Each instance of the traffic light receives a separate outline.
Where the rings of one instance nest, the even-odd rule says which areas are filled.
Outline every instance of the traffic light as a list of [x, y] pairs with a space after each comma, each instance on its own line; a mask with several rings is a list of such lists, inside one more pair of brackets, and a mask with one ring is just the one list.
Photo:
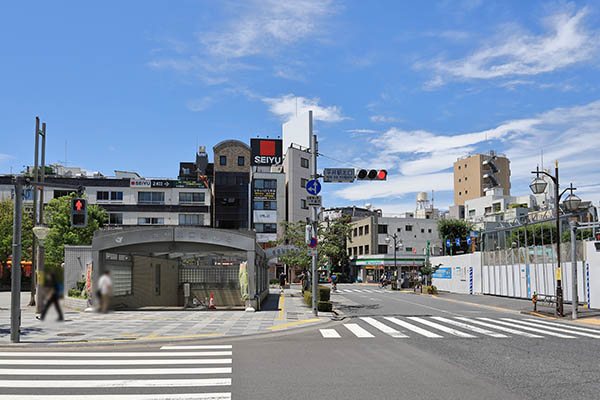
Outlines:
[[360, 180], [373, 180], [382, 181], [387, 179], [387, 170], [377, 170], [373, 169], [369, 170], [364, 169], [360, 169], [357, 174], [357, 179]]
[[83, 198], [71, 198], [71, 227], [87, 227], [87, 200]]

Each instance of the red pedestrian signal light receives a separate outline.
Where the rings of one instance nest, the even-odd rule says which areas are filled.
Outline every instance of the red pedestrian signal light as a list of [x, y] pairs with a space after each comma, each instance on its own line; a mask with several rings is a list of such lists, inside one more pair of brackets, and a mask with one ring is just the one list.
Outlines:
[[87, 227], [87, 200], [83, 198], [71, 198], [71, 227]]
[[382, 181], [387, 179], [387, 170], [378, 170], [372, 169], [370, 170], [362, 169], [358, 171], [357, 175], [357, 179], [360, 180], [373, 180]]

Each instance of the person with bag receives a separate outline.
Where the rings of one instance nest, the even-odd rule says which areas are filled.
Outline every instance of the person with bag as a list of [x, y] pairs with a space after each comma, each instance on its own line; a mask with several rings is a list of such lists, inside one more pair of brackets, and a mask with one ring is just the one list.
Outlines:
[[60, 284], [56, 278], [55, 274], [53, 272], [49, 272], [46, 278], [45, 282], [45, 286], [47, 291], [46, 302], [42, 311], [41, 316], [35, 318], [44, 320], [46, 314], [51, 305], [54, 304], [59, 316], [58, 321], [63, 321], [64, 319], [62, 311], [59, 302], [59, 298], [61, 294], [62, 290], [62, 284]]

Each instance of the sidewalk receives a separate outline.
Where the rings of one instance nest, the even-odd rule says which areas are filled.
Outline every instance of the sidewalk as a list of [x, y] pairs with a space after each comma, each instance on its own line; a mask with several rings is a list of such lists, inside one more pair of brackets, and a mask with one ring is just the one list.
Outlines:
[[[58, 344], [135, 342], [155, 340], [195, 339], [258, 334], [287, 330], [327, 322], [336, 315], [332, 313], [320, 312], [316, 319], [312, 314], [312, 310], [303, 304], [303, 299], [299, 288], [285, 289], [284, 296], [279, 295], [279, 290], [271, 288], [269, 296], [263, 303], [263, 310], [254, 313], [241, 311], [200, 310], [196, 309], [159, 311], [116, 311], [106, 314], [75, 311], [63, 307], [65, 322], [56, 322], [57, 315], [53, 306], [49, 311], [45, 322], [35, 319], [34, 307], [27, 307], [29, 293], [22, 293], [21, 344]], [[10, 292], [0, 292], [0, 346], [10, 344]]]

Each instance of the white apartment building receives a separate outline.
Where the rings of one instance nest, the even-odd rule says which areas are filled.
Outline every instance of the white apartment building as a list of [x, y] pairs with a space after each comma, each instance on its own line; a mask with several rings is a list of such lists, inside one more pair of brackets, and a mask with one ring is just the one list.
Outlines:
[[306, 184], [311, 178], [311, 153], [306, 149], [293, 144], [287, 149], [283, 149], [287, 152], [284, 157], [283, 165], [285, 173], [287, 198], [287, 204], [286, 221], [291, 222], [304, 221], [311, 215], [306, 200], [308, 194], [306, 190]]
[[258, 243], [265, 243], [275, 241], [283, 236], [283, 228], [280, 224], [285, 221], [286, 215], [286, 189], [285, 184], [286, 178], [281, 165], [274, 165], [269, 167], [252, 167], [251, 178], [252, 190], [251, 188], [252, 204], [252, 226], [256, 233], [256, 239]]
[[495, 222], [513, 220], [527, 214], [529, 209], [533, 208], [537, 205], [536, 196], [532, 195], [516, 196], [504, 195], [502, 188], [493, 188], [485, 191], [485, 196], [465, 201], [465, 220], [472, 222]]

